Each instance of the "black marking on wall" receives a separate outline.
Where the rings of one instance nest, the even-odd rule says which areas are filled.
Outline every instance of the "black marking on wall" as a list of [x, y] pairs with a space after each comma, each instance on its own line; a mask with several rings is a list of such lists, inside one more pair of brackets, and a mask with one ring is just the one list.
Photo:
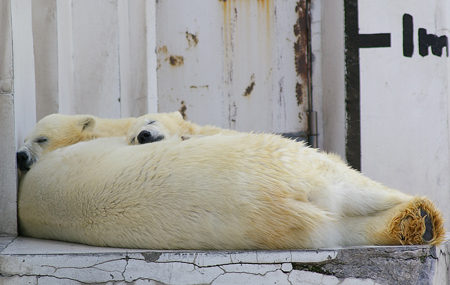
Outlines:
[[[391, 33], [365, 34], [359, 34], [358, 0], [344, 0], [345, 22], [345, 63], [346, 67], [345, 82], [346, 97], [345, 101], [346, 105], [346, 124], [347, 128], [346, 137], [346, 158], [348, 163], [357, 170], [361, 170], [361, 150], [360, 93], [360, 48], [382, 48], [391, 47]], [[417, 41], [419, 49], [419, 54], [423, 57], [428, 56], [430, 48], [432, 55], [442, 57], [444, 46], [446, 49], [446, 55], [448, 58], [449, 50], [448, 36], [440, 36], [433, 34], [429, 34], [425, 28], [419, 28]], [[405, 13], [402, 18], [403, 28], [403, 56], [412, 58], [414, 51], [414, 32], [413, 17]]]
[[412, 57], [414, 49], [413, 27], [413, 18], [412, 16], [408, 14], [404, 14], [403, 17], [403, 55], [406, 57]]
[[419, 42], [419, 54], [423, 57], [428, 55], [428, 47], [431, 47], [432, 54], [440, 57], [442, 55], [442, 51], [443, 47], [446, 47], [446, 54], [448, 58], [448, 40], [447, 36], [442, 36], [438, 37], [437, 35], [432, 34], [428, 34], [426, 29], [422, 28], [419, 28], [418, 32]]
[[391, 47], [391, 34], [387, 33], [383, 33], [379, 34], [359, 34], [358, 39], [359, 37], [359, 47], [362, 48], [376, 48]]
[[358, 17], [358, 0], [350, 0], [344, 1], [345, 19], [345, 56], [346, 72], [345, 77], [346, 99], [346, 121], [347, 125], [346, 142], [346, 160], [354, 169], [361, 170], [361, 147], [360, 124], [360, 81], [359, 48], [360, 47]]
[[[424, 57], [429, 55], [429, 47], [433, 55], [441, 57], [444, 46], [446, 49], [446, 56], [448, 57], [449, 53], [448, 48], [448, 39], [446, 35], [440, 36], [433, 34], [429, 34], [425, 28], [418, 28], [418, 38], [419, 54]], [[412, 15], [404, 13], [403, 18], [403, 55], [406, 57], [412, 57], [414, 52], [414, 30], [413, 19]]]

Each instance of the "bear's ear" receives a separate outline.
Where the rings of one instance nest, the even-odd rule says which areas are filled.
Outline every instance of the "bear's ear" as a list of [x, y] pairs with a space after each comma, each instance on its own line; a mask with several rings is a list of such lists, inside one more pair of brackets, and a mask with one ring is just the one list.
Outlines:
[[185, 120], [184, 119], [182, 115], [179, 111], [174, 111], [176, 112], [173, 112], [170, 114], [176, 118], [181, 119]]
[[78, 122], [78, 127], [79, 125], [82, 129], [82, 131], [91, 131], [94, 129], [96, 122], [94, 117], [90, 116], [88, 116], [81, 118]]

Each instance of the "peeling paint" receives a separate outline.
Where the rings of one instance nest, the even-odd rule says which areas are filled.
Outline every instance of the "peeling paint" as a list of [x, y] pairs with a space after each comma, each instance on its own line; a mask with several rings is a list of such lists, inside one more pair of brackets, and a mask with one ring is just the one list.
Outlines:
[[303, 120], [303, 112], [301, 112], [298, 114], [299, 122], [300, 124]]
[[198, 43], [199, 42], [197, 34], [193, 34], [186, 31], [186, 38], [188, 42], [189, 45], [189, 49], [190, 48], [194, 46], [195, 47]]
[[255, 76], [253, 73], [251, 77], [251, 82], [247, 88], [246, 88], [244, 93], [243, 96], [246, 97], [251, 95], [251, 91], [252, 92], [255, 85]]
[[184, 64], [184, 57], [182, 56], [176, 56], [172, 55], [169, 57], [169, 61], [172, 66], [180, 66]]
[[180, 107], [179, 111], [181, 114], [184, 120], [185, 119], [187, 118], [186, 113], [187, 108], [185, 102], [183, 101], [181, 101], [181, 109]]
[[148, 263], [157, 261], [162, 254], [163, 253], [157, 252], [144, 252], [142, 253], [141, 253], [144, 258], [144, 260]]
[[297, 2], [295, 10], [298, 15], [298, 19], [293, 28], [294, 30], [294, 34], [297, 38], [297, 40], [294, 44], [295, 60], [295, 66], [297, 75], [301, 78], [301, 83], [297, 82], [295, 91], [296, 89], [297, 104], [299, 105], [303, 104], [304, 100], [304, 94], [308, 94], [308, 84], [309, 79], [310, 67], [308, 60], [308, 15], [307, 6], [306, 0], [301, 0]]
[[[170, 65], [175, 66], [180, 66], [184, 64], [184, 57], [179, 55], [170, 55], [169, 57], [169, 52], [167, 46], [165, 45], [161, 47], [158, 47], [157, 49], [157, 53], [166, 55], [165, 60], [165, 61], [169, 61]], [[158, 61], [158, 66], [160, 66], [159, 59]]]
[[194, 85], [190, 86], [190, 89], [199, 89], [204, 88], [209, 89], [209, 85], [197, 86]]
[[304, 89], [303, 84], [301, 84], [297, 82], [296, 87], [296, 91], [297, 105], [299, 105], [303, 104], [303, 93], [304, 95], [303, 91]]
[[158, 53], [161, 53], [168, 54], [168, 50], [167, 46], [164, 45], [164, 46], [158, 48]]

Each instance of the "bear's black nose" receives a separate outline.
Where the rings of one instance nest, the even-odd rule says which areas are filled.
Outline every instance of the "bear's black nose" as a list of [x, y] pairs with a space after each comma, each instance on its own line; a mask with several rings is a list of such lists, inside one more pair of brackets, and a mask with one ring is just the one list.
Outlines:
[[21, 171], [28, 171], [29, 169], [29, 165], [28, 160], [29, 162], [29, 157], [27, 153], [23, 151], [19, 152], [18, 151], [16, 155], [17, 159], [17, 163], [18, 167]]
[[138, 134], [137, 138], [140, 144], [144, 144], [152, 142], [152, 136], [150, 132], [148, 131], [142, 131]]
[[156, 142], [161, 140], [164, 139], [164, 136], [159, 134], [156, 136], [152, 135], [149, 131], [143, 130], [145, 131], [142, 131], [138, 134], [137, 139], [140, 144], [144, 144], [149, 143]]

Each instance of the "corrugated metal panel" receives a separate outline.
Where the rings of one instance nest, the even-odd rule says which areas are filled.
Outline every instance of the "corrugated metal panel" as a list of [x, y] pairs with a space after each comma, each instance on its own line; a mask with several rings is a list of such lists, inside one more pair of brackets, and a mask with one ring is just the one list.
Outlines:
[[[92, 0], [37, 0], [33, 2], [21, 0], [32, 8], [33, 24], [33, 38], [28, 40], [34, 43], [34, 61], [30, 60], [29, 68], [35, 70], [32, 63], [36, 64], [35, 74], [36, 92], [19, 93], [19, 98], [31, 102], [36, 99], [37, 119], [54, 112], [69, 114], [86, 113], [113, 118], [142, 115], [149, 112], [181, 110], [187, 118], [201, 124], [210, 124], [246, 131], [264, 131], [296, 134], [307, 131], [308, 85], [307, 31], [305, 1], [266, 0], [193, 1], [117, 0], [110, 1]], [[28, 17], [22, 9], [19, 16]], [[24, 29], [30, 26], [20, 23]]]

